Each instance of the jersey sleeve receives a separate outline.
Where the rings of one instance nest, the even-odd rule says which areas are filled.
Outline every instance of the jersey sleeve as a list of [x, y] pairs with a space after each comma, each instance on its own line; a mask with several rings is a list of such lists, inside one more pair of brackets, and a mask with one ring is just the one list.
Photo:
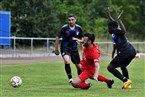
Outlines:
[[98, 48], [93, 54], [93, 57], [94, 63], [99, 63], [100, 51]]
[[64, 30], [64, 28], [61, 28], [61, 29], [57, 34], [58, 37], [60, 38], [61, 37]]
[[83, 32], [81, 27], [80, 30], [79, 38], [82, 38], [83, 36]]

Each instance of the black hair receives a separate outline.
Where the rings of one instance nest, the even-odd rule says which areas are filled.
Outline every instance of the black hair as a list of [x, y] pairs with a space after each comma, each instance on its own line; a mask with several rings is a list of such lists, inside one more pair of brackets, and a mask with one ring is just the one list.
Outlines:
[[68, 18], [71, 17], [75, 17], [75, 18], [77, 17], [73, 14], [69, 14], [68, 17]]
[[92, 43], [93, 43], [95, 39], [95, 35], [94, 34], [86, 33], [85, 32], [84, 37], [88, 37], [89, 41], [90, 39]]
[[108, 23], [108, 26], [115, 28], [118, 28], [118, 23], [116, 21], [112, 21]]

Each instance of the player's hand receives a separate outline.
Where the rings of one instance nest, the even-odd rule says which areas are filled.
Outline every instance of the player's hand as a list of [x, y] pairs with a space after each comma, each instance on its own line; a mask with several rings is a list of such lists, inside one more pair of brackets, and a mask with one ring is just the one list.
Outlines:
[[118, 20], [122, 18], [124, 11], [125, 10], [122, 10], [119, 15], [117, 19], [118, 19]]
[[109, 10], [109, 6], [106, 10], [106, 14], [110, 21], [114, 21], [113, 16], [112, 18], [111, 14]]
[[108, 16], [110, 16], [110, 12], [107, 8], [106, 12]]
[[83, 40], [77, 39], [79, 38], [72, 37], [72, 39], [76, 41], [78, 43], [83, 43]]
[[93, 78], [94, 80], [98, 81], [98, 76], [94, 75]]
[[98, 81], [98, 77], [94, 76], [93, 77], [94, 80]]
[[59, 55], [59, 50], [55, 49], [54, 53], [56, 54], [54, 55]]
[[78, 41], [78, 38], [72, 37], [73, 40]]
[[107, 16], [110, 17], [111, 15], [109, 7], [106, 9]]

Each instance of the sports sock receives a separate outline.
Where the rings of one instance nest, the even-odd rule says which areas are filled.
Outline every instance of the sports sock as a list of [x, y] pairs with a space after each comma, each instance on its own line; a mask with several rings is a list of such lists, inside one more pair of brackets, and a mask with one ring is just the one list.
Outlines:
[[110, 82], [110, 80], [101, 75], [98, 75], [98, 81], [105, 81], [108, 85]]
[[71, 71], [70, 64], [65, 64], [65, 70], [69, 79], [73, 78], [72, 77]]
[[73, 87], [78, 88], [89, 88], [90, 86], [90, 85], [84, 82], [81, 82], [81, 83]]
[[123, 77], [122, 80], [124, 82], [126, 82], [128, 79], [125, 77]]

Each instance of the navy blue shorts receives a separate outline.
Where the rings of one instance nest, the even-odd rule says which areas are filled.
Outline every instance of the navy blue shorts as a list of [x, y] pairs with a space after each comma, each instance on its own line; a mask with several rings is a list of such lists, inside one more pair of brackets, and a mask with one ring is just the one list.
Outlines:
[[130, 50], [132, 51], [128, 51], [121, 53], [117, 54], [117, 56], [109, 63], [113, 65], [113, 67], [117, 68], [118, 67], [125, 67], [129, 65], [129, 64], [135, 56], [136, 55], [136, 51], [134, 50]]
[[77, 51], [73, 51], [63, 47], [61, 49], [61, 53], [62, 57], [66, 55], [69, 55], [71, 57], [71, 61], [75, 64], [79, 64], [80, 62], [80, 58], [78, 50]]

